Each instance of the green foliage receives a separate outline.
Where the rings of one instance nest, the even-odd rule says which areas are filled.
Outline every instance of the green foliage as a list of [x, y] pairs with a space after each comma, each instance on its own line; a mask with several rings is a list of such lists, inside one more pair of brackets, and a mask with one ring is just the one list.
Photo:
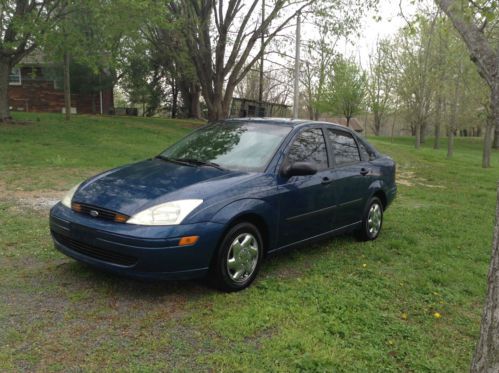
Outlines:
[[311, 7], [310, 22], [312, 26], [311, 36], [304, 49], [305, 56], [300, 79], [304, 89], [302, 94], [305, 98], [305, 103], [311, 119], [319, 119], [321, 103], [325, 100], [326, 86], [329, 77], [333, 74], [332, 67], [337, 56], [336, 47], [341, 38], [347, 39], [357, 33], [362, 23], [363, 17], [367, 12], [372, 11], [376, 8], [378, 1], [362, 1], [358, 0], [350, 1], [346, 4], [342, 1], [321, 1], [313, 1]]
[[465, 46], [459, 36], [453, 29], [449, 21], [440, 15], [430, 17], [420, 13], [412, 23], [398, 34], [394, 42], [394, 49], [393, 53], [396, 71], [393, 78], [396, 83], [396, 92], [400, 111], [404, 114], [406, 120], [414, 130], [417, 123], [421, 124], [423, 132], [430, 124], [436, 125], [435, 121], [440, 121], [449, 128], [457, 129], [474, 127], [480, 129], [483, 125], [483, 119], [480, 114], [488, 104], [487, 93], [487, 88], [477, 73], [472, 61], [467, 58], [463, 58], [467, 53]]
[[[398, 197], [386, 213], [382, 234], [376, 242], [360, 243], [350, 236], [342, 236], [281, 254], [264, 262], [258, 279], [251, 288], [236, 294], [222, 294], [208, 288], [203, 281], [167, 282], [141, 282], [106, 274], [77, 263], [53, 249], [47, 224], [47, 209], [37, 210], [32, 206], [42, 197], [58, 198], [74, 184], [103, 170], [150, 157], [198, 126], [199, 122], [120, 117], [75, 116], [72, 122], [66, 123], [61, 114], [15, 114], [16, 119], [33, 121], [24, 126], [0, 125], [0, 371], [141, 371], [292, 372], [296, 371], [359, 372], [458, 372], [468, 370], [477, 337], [487, 282], [486, 278], [491, 246], [497, 169], [481, 170], [481, 142], [476, 139], [456, 138], [455, 160], [446, 161], [444, 151], [431, 149], [431, 139], [418, 152], [414, 152], [411, 138], [375, 138], [374, 145], [397, 161]], [[493, 165], [499, 165], [498, 152], [493, 154]]]
[[122, 0], [102, 1], [96, 0], [80, 1], [72, 0], [67, 2], [65, 15], [51, 32], [45, 34], [42, 46], [49, 59], [56, 61], [62, 61], [64, 52], [68, 52], [74, 62], [88, 66], [96, 71], [103, 68], [110, 69], [119, 68], [123, 57], [135, 44], [140, 35], [140, 30], [150, 22], [154, 22], [157, 18], [156, 8], [152, 2], [144, 0]]
[[394, 91], [396, 84], [395, 74], [394, 70], [398, 67], [395, 65], [393, 55], [395, 47], [391, 40], [378, 40], [374, 54], [370, 56], [369, 74], [366, 86], [366, 103], [369, 110], [373, 115], [373, 124], [372, 128], [375, 135], [379, 135], [385, 117], [388, 111], [393, 107], [394, 101]]
[[114, 84], [115, 80], [114, 74], [108, 70], [107, 73], [96, 71], [87, 65], [79, 63], [73, 63], [70, 65], [71, 83], [71, 91], [75, 93], [95, 93], [103, 90], [112, 88]]
[[45, 35], [52, 30], [61, 18], [65, 8], [62, 2], [55, 0], [49, 0], [41, 2], [33, 2], [29, 4], [22, 0], [2, 0], [0, 6], [0, 50], [1, 62], [7, 62], [12, 66], [18, 63], [24, 55], [31, 52], [42, 40]]
[[325, 99], [317, 104], [322, 111], [331, 113], [337, 115], [342, 115], [349, 120], [362, 110], [366, 91], [366, 75], [354, 62], [340, 58], [334, 63], [333, 70], [333, 75], [330, 79], [327, 84], [325, 95]]

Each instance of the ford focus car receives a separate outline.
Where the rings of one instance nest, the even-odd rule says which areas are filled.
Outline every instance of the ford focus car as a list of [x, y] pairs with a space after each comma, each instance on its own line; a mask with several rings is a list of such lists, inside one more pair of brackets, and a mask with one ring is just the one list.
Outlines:
[[382, 227], [383, 214], [396, 195], [395, 164], [392, 159], [379, 153], [362, 138], [347, 128], [329, 123], [270, 119], [234, 119], [207, 125], [195, 131], [153, 158], [107, 171], [89, 179], [74, 187], [50, 212], [50, 227], [55, 247], [64, 254], [95, 267], [121, 274], [147, 278], [182, 279], [210, 276], [224, 291], [236, 291], [247, 287], [256, 277], [262, 260], [266, 255], [320, 238], [352, 231], [365, 240], [376, 240]]

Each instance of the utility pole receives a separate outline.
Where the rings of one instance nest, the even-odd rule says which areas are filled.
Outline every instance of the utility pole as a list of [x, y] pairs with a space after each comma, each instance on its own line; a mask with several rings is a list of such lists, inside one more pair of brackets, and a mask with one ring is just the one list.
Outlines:
[[265, 30], [263, 26], [265, 19], [265, 0], [262, 0], [262, 16], [261, 23], [262, 21], [261, 43], [261, 55], [260, 66], [259, 89], [259, 107], [260, 105], [258, 116], [265, 116], [266, 114], [267, 113], [263, 113], [263, 95], [264, 73], [264, 50], [265, 34]]
[[66, 44], [63, 58], [64, 59], [63, 74], [63, 87], [64, 91], [65, 113], [65, 120], [69, 121], [71, 117], [71, 100], [70, 77], [70, 56]]
[[297, 17], [296, 38], [296, 52], [295, 61], [294, 84], [294, 96], [293, 115], [293, 119], [298, 119], [299, 111], [299, 81], [300, 65], [301, 31], [301, 13], [298, 13]]

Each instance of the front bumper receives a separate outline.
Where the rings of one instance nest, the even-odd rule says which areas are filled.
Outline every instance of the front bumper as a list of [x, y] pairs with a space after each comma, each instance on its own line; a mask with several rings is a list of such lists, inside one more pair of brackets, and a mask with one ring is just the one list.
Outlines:
[[[143, 278], [174, 279], [185, 279], [201, 277], [207, 274], [212, 256], [223, 233], [224, 225], [210, 222], [172, 226], [142, 226], [112, 222], [94, 218], [75, 212], [59, 203], [50, 210], [50, 228], [55, 247], [60, 251], [68, 256], [97, 268], [128, 276]], [[179, 238], [193, 235], [199, 236], [197, 243], [191, 246], [178, 247]]]

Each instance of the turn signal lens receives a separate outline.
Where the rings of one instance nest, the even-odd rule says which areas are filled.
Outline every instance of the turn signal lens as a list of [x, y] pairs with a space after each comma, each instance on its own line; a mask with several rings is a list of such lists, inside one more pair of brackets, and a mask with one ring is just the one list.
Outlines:
[[82, 208], [80, 204], [76, 203], [72, 203], [71, 206], [72, 210], [76, 211], [77, 212], [82, 212]]
[[179, 241], [179, 246], [188, 246], [196, 244], [199, 238], [199, 236], [185, 236], [187, 237], [182, 237]]
[[128, 216], [119, 214], [116, 214], [114, 220], [119, 223], [124, 223], [128, 220]]

